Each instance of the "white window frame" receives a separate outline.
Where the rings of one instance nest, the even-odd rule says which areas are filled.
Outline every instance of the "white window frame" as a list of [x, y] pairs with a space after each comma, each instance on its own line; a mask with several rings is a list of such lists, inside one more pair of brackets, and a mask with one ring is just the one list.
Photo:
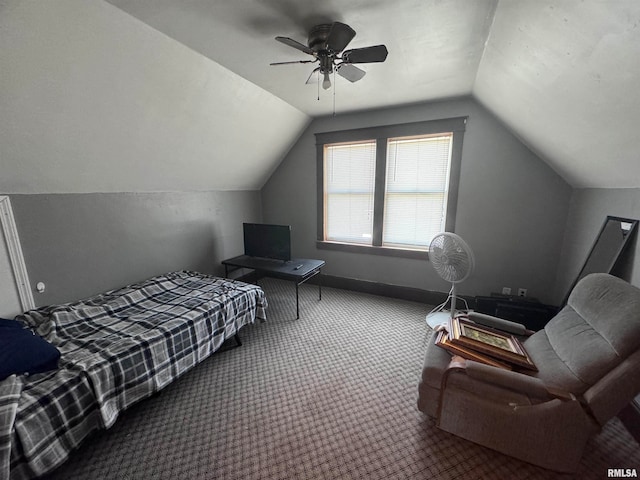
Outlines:
[[[462, 153], [462, 146], [467, 117], [458, 117], [439, 120], [339, 131], [316, 133], [317, 171], [317, 248], [361, 253], [366, 253], [413, 258], [428, 258], [426, 250], [412, 247], [384, 246], [382, 241], [384, 216], [387, 150], [387, 141], [392, 138], [452, 133], [451, 158], [448, 183], [445, 231], [454, 232]], [[325, 145], [342, 143], [366, 141], [376, 139], [376, 169], [373, 232], [371, 245], [355, 244], [331, 241], [327, 241], [325, 235], [324, 153]]]
[[[324, 184], [323, 206], [324, 210], [324, 239], [328, 241], [368, 245], [372, 239], [372, 235], [375, 192], [375, 176], [376, 144], [375, 140], [362, 141], [324, 145], [324, 176], [323, 180]], [[346, 168], [357, 168], [358, 173], [344, 175], [334, 172]], [[331, 214], [334, 198], [341, 206], [334, 205], [338, 213]], [[332, 223], [334, 232], [338, 223], [343, 225], [336, 230], [339, 235], [332, 235]], [[360, 204], [360, 208], [351, 208], [353, 202]], [[356, 214], [356, 218], [351, 217], [352, 212]]]

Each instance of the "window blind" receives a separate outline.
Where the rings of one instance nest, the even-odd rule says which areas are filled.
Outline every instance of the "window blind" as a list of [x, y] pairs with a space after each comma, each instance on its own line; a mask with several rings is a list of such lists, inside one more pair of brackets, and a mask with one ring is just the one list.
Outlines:
[[325, 240], [351, 243], [372, 244], [376, 150], [376, 140], [362, 142], [345, 144], [330, 144], [324, 146], [325, 175], [324, 184]]
[[428, 136], [393, 138], [387, 140], [387, 162], [383, 232], [383, 245], [397, 247], [426, 249], [435, 235], [445, 229], [446, 204], [448, 195], [448, 183], [451, 160], [451, 149], [453, 133]]

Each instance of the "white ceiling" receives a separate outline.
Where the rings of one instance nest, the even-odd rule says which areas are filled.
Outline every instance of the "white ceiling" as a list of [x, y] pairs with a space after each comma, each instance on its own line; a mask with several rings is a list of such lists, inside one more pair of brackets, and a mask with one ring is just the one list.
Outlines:
[[290, 37], [306, 45], [308, 30], [316, 24], [339, 21], [349, 24], [357, 33], [348, 48], [385, 44], [390, 53], [385, 64], [368, 64], [361, 67], [368, 73], [360, 82], [352, 84], [343, 78], [337, 78], [336, 107], [338, 112], [372, 108], [469, 94], [472, 88], [497, 1], [493, 0], [468, 1], [464, 0], [447, 1], [403, 0], [396, 2], [385, 0], [326, 0], [322, 2], [291, 0], [236, 0], [232, 2], [192, 0], [108, 0], [113, 4], [169, 36], [208, 57], [312, 116], [331, 114], [333, 108], [332, 91], [321, 91], [321, 101], [317, 100], [318, 84], [308, 85], [304, 84], [315, 65], [269, 66], [271, 62], [310, 59], [308, 55], [273, 40], [278, 35]]
[[472, 93], [500, 118], [572, 185], [579, 187], [640, 187], [640, 138], [637, 133], [640, 121], [640, 2], [635, 0], [538, 2], [538, 1], [500, 1]]
[[368, 75], [353, 85], [338, 76], [335, 95], [337, 113], [433, 100], [472, 94], [570, 183], [577, 187], [640, 187], [640, 139], [636, 132], [640, 119], [640, 3], [636, 0], [558, 0], [554, 1], [522, 0], [327, 0], [320, 2], [293, 0], [108, 0], [112, 4], [168, 36], [216, 62], [310, 116], [326, 115], [333, 110], [333, 91], [323, 92], [317, 101], [317, 85], [304, 85], [312, 65], [269, 66], [270, 62], [303, 59], [306, 55], [273, 40], [279, 34], [306, 43], [306, 33], [312, 25], [341, 21], [355, 28], [357, 35], [348, 47], [355, 48], [384, 43], [390, 52], [386, 63], [363, 65]]

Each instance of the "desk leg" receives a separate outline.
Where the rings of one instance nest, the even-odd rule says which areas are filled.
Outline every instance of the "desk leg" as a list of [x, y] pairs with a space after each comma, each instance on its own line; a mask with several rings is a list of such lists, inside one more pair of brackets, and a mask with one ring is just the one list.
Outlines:
[[299, 286], [298, 282], [295, 282], [296, 286], [296, 319], [299, 319]]
[[322, 284], [321, 271], [319, 271], [318, 278], [319, 296], [319, 300], [323, 299], [322, 298]]

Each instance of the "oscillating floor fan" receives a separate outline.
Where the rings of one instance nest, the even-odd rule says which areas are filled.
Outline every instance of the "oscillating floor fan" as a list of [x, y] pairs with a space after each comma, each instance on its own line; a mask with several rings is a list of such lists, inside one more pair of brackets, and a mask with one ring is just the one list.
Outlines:
[[[473, 252], [465, 241], [459, 236], [453, 233], [443, 232], [436, 235], [430, 243], [429, 252], [429, 259], [439, 276], [452, 284], [448, 297], [445, 302], [433, 309], [427, 316], [427, 322], [430, 327], [434, 328], [446, 322], [456, 314], [456, 301], [461, 300], [468, 311], [468, 306], [465, 300], [456, 296], [456, 286], [469, 277], [474, 268], [475, 262]], [[446, 312], [446, 307], [450, 302], [450, 311]]]

